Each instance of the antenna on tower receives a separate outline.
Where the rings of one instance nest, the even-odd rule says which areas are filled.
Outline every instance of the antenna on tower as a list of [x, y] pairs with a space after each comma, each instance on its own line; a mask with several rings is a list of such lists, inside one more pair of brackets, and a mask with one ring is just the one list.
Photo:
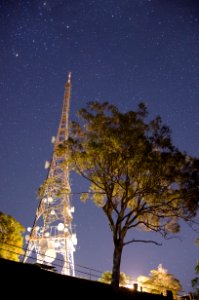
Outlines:
[[72, 75], [70, 71], [68, 74], [68, 81], [66, 82], [70, 83], [71, 81], [71, 75]]
[[58, 130], [56, 138], [53, 139], [54, 144], [54, 148], [51, 161], [48, 165], [48, 173], [47, 178], [39, 189], [40, 193], [40, 201], [32, 228], [29, 228], [30, 234], [27, 239], [27, 248], [24, 257], [24, 263], [31, 255], [32, 251], [36, 251], [36, 255], [37, 263], [51, 265], [56, 258], [57, 254], [61, 254], [63, 258], [63, 264], [61, 272], [63, 274], [75, 276], [74, 265], [74, 256], [73, 256], [77, 242], [76, 234], [72, 231], [72, 223], [74, 207], [71, 207], [70, 198], [71, 190], [69, 180], [69, 169], [66, 160], [68, 155], [66, 152], [57, 154], [57, 149], [68, 137], [69, 109], [71, 90], [71, 73], [69, 71], [67, 83], [65, 88], [62, 112]]

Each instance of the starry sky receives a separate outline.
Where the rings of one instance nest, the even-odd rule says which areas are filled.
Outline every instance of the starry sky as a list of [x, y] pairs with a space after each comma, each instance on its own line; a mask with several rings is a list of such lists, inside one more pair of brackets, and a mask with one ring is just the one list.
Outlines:
[[[199, 156], [199, 15], [199, 1], [191, 0], [30, 0], [0, 0], [0, 130], [1, 134], [0, 153], [0, 210], [13, 216], [26, 227], [32, 226], [39, 201], [36, 196], [37, 190], [46, 177], [45, 162], [51, 158], [52, 151], [51, 136], [56, 135], [60, 118], [65, 84], [68, 72], [72, 71], [72, 87], [70, 120], [74, 120], [79, 109], [86, 106], [87, 102], [96, 100], [102, 102], [107, 101], [118, 106], [121, 111], [135, 110], [141, 101], [146, 103], [151, 118], [160, 115], [165, 123], [171, 128], [173, 142], [181, 150], [195, 157]], [[164, 243], [161, 247], [149, 244], [134, 244], [124, 247], [121, 270], [134, 278], [140, 275], [148, 275], [151, 269], [156, 269], [160, 263], [181, 282], [184, 291], [189, 292], [191, 288], [191, 279], [195, 276], [194, 267], [199, 256], [199, 249], [194, 243], [198, 234], [182, 223], [182, 230], [177, 238], [165, 241], [153, 234], [135, 233], [135, 237], [153, 238]], [[90, 202], [84, 204], [80, 202], [78, 192], [85, 191], [86, 183], [75, 174], [71, 174], [71, 186], [74, 194], [71, 200], [75, 207], [74, 222], [78, 243], [75, 255], [75, 263], [102, 271], [111, 270], [113, 246], [108, 224], [102, 211]]]

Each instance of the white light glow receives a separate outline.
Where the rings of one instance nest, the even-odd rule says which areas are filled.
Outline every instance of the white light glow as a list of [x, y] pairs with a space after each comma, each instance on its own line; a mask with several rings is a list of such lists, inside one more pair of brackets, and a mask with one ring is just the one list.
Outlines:
[[50, 263], [54, 261], [56, 257], [56, 253], [54, 249], [48, 249], [45, 253], [45, 262]]
[[77, 239], [76, 234], [72, 234], [72, 239], [73, 245], [77, 245]]
[[56, 139], [55, 136], [52, 136], [51, 141], [51, 143], [55, 143]]
[[60, 242], [56, 241], [55, 243], [55, 247], [58, 248], [60, 246]]
[[73, 208], [72, 206], [70, 210], [72, 214], [73, 212], [74, 214], [75, 209], [74, 205]]
[[25, 240], [28, 241], [29, 241], [30, 237], [29, 235], [25, 235]]
[[58, 230], [60, 231], [64, 230], [64, 224], [63, 223], [59, 223], [57, 227]]
[[53, 198], [52, 197], [48, 197], [48, 201], [50, 204], [53, 200]]
[[48, 169], [50, 165], [49, 161], [46, 161], [45, 164], [44, 168], [47, 169]]

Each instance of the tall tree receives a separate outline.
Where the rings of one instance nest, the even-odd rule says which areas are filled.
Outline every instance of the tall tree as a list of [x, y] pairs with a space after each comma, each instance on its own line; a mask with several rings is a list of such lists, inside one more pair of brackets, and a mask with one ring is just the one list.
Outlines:
[[174, 299], [177, 299], [177, 293], [181, 291], [182, 287], [179, 280], [175, 278], [172, 274], [169, 274], [167, 270], [160, 264], [157, 269], [153, 270], [150, 271], [149, 277], [143, 276], [139, 276], [137, 279], [138, 284], [141, 285], [144, 291], [152, 293], [161, 294], [161, 293], [166, 296], [168, 290], [172, 292]]
[[58, 151], [68, 151], [68, 161], [73, 169], [90, 182], [90, 187], [88, 193], [82, 193], [82, 200], [86, 200], [87, 196], [102, 208], [108, 220], [112, 234], [114, 247], [112, 275], [112, 286], [119, 286], [120, 268], [123, 247], [128, 244], [136, 242], [141, 242], [159, 244], [152, 240], [141, 240], [134, 238], [126, 239], [127, 232], [140, 228], [144, 230], [158, 232], [165, 237], [170, 233], [177, 233], [180, 229], [179, 220], [183, 219], [188, 222], [195, 217], [198, 206], [199, 192], [198, 188], [199, 178], [199, 161], [181, 152], [172, 144], [169, 128], [162, 124], [161, 118], [157, 117], [151, 121], [147, 121], [148, 112], [144, 104], [140, 103], [137, 110], [124, 113], [120, 112], [116, 106], [106, 103], [91, 102], [86, 108], [79, 111], [80, 121], [71, 123], [70, 136], [64, 147], [59, 147]]
[[25, 229], [16, 219], [9, 215], [7, 215], [2, 212], [0, 212], [0, 257], [3, 258], [16, 261], [19, 261], [21, 255], [24, 253], [22, 248], [23, 246], [23, 238], [22, 234], [25, 230]]

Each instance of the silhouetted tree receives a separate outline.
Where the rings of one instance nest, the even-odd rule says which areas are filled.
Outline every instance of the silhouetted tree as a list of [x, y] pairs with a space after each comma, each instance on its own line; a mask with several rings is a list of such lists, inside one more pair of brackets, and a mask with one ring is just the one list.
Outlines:
[[83, 193], [81, 198], [84, 202], [88, 197], [103, 209], [109, 223], [113, 238], [114, 247], [112, 277], [112, 286], [119, 286], [120, 266], [123, 248], [125, 245], [136, 242], [141, 242], [159, 244], [153, 240], [141, 240], [134, 238], [126, 239], [127, 232], [137, 228], [150, 231], [158, 232], [165, 237], [170, 233], [175, 233], [180, 231], [179, 219], [188, 222], [195, 217], [198, 206], [199, 193], [198, 189], [199, 177], [199, 161], [181, 152], [172, 144], [169, 128], [162, 124], [161, 118], [157, 117], [151, 121], [147, 121], [148, 112], [144, 104], [140, 103], [137, 111], [129, 111], [123, 114], [113, 104], [92, 102], [84, 109], [79, 110], [80, 122], [72, 122], [70, 129], [70, 138], [65, 143], [65, 147], [60, 146], [58, 151], [68, 151], [68, 157], [67, 164], [91, 183], [88, 193]]

